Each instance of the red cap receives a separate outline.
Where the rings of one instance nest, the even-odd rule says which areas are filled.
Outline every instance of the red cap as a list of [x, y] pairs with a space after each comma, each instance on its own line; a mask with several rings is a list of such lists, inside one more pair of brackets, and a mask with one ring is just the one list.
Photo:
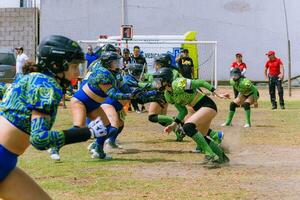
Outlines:
[[237, 54], [236, 52], [236, 56], [241, 56], [242, 57], [243, 56], [242, 53], [238, 52]]
[[268, 56], [275, 55], [275, 51], [270, 50], [268, 53], [265, 54]]

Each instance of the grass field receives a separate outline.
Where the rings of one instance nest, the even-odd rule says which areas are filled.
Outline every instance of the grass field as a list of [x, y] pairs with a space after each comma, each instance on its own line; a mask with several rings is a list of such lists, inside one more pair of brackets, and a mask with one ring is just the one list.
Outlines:
[[[124, 130], [119, 139], [123, 149], [109, 152], [115, 160], [109, 161], [92, 160], [86, 149], [89, 142], [66, 146], [62, 149], [61, 154], [62, 162], [54, 163], [49, 157], [47, 152], [40, 152], [30, 147], [25, 154], [20, 157], [19, 166], [31, 175], [56, 200], [82, 199], [86, 200], [113, 199], [219, 199], [300, 199], [300, 126], [299, 119], [300, 104], [299, 100], [300, 90], [296, 91], [293, 98], [286, 97], [286, 110], [271, 110], [266, 88], [260, 89], [261, 97], [258, 109], [252, 109], [252, 128], [248, 129], [242, 128], [244, 121], [244, 113], [242, 109], [238, 109], [233, 122], [235, 126], [223, 128], [219, 126], [226, 118], [230, 100], [216, 100], [219, 110], [219, 114], [213, 122], [213, 128], [225, 131], [224, 145], [230, 148], [231, 165], [216, 169], [205, 169], [198, 163], [203, 159], [203, 155], [191, 153], [195, 146], [190, 138], [185, 138], [184, 142], [180, 143], [174, 141], [175, 136], [163, 134], [161, 126], [147, 122], [147, 114], [129, 113]], [[54, 129], [66, 129], [72, 126], [70, 109], [60, 109]], [[175, 109], [170, 107], [170, 114], [175, 115]]]

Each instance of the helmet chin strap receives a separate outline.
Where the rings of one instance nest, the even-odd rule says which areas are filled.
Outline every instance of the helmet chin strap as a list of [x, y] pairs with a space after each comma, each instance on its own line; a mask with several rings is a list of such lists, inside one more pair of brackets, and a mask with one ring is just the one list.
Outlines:
[[56, 75], [55, 74], [55, 78], [59, 80], [59, 83], [61, 87], [65, 88], [69, 87], [69, 86], [71, 82], [65, 78], [65, 72], [62, 72], [63, 76], [64, 77], [60, 77]]
[[63, 63], [64, 71], [61, 72], [63, 76], [61, 77], [60, 77], [56, 74], [55, 73], [55, 77], [58, 81], [59, 79], [59, 83], [62, 88], [66, 88], [70, 86], [69, 85], [72, 83], [70, 81], [65, 78], [65, 71], [67, 71], [69, 66], [68, 67], [68, 62], [66, 61]]

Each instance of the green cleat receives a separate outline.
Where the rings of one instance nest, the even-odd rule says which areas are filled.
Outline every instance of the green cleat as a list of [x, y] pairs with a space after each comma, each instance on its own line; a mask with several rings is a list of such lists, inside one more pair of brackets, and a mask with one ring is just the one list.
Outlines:
[[195, 150], [191, 151], [194, 153], [204, 153], [204, 151], [200, 148], [202, 147], [196, 146]]
[[220, 166], [220, 161], [218, 160], [220, 160], [218, 156], [216, 155], [213, 156], [205, 155], [204, 159], [200, 164], [207, 168], [211, 169], [215, 168], [219, 168]]

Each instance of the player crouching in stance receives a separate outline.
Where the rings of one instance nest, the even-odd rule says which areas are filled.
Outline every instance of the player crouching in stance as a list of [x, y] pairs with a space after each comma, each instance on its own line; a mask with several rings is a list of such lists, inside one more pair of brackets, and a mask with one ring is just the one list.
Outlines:
[[[148, 120], [153, 123], [158, 123], [163, 126], [165, 127], [173, 123], [174, 119], [172, 117], [165, 115], [167, 114], [168, 104], [163, 95], [162, 95], [164, 102], [159, 102], [155, 101], [150, 103], [148, 115]], [[172, 59], [170, 54], [166, 53], [155, 57], [154, 63], [154, 67], [156, 71], [162, 68], [170, 68], [172, 72], [174, 81], [177, 77], [182, 77], [178, 71], [176, 69], [172, 68]], [[182, 132], [179, 126], [174, 130], [174, 132], [176, 136], [176, 141], [180, 142], [183, 141], [184, 136], [185, 136]], [[153, 78], [153, 75], [149, 75], [149, 81], [152, 85]]]
[[58, 107], [62, 97], [62, 87], [66, 87], [72, 79], [77, 78], [79, 74], [79, 63], [84, 62], [84, 55], [82, 50], [76, 42], [62, 36], [49, 36], [42, 41], [38, 49], [38, 64], [31, 67], [36, 73], [30, 73], [22, 77], [17, 83], [12, 85], [5, 93], [4, 97], [0, 105], [0, 199], [44, 200], [51, 199], [41, 187], [37, 185], [33, 179], [20, 169], [16, 167], [17, 159], [19, 155], [23, 154], [30, 144], [39, 150], [46, 150], [54, 146], [60, 148], [65, 145], [85, 141], [91, 138], [99, 137], [106, 134], [104, 125], [99, 119], [95, 121], [91, 122], [90, 128], [73, 129], [60, 131], [55, 131], [51, 129], [56, 117]]
[[73, 118], [73, 123], [74, 127], [86, 127], [86, 117], [92, 120], [100, 116], [104, 123], [107, 129], [107, 136], [100, 138], [96, 138], [96, 146], [92, 145], [91, 148], [92, 158], [98, 158], [108, 160], [113, 158], [104, 152], [104, 143], [107, 138], [112, 136], [116, 134], [121, 131], [119, 126], [115, 127], [111, 125], [105, 113], [101, 107], [100, 107], [102, 103], [104, 103], [107, 97], [118, 100], [129, 100], [135, 98], [140, 94], [140, 90], [135, 90], [130, 93], [124, 93], [119, 90], [119, 82], [116, 77], [119, 76], [120, 56], [116, 53], [111, 51], [103, 52], [98, 60], [91, 64], [90, 70], [84, 79], [82, 88], [81, 88], [76, 92], [71, 100], [71, 106]]
[[[203, 164], [214, 166], [223, 163], [228, 162], [229, 160], [221, 148], [214, 141], [210, 136], [209, 138], [211, 132], [210, 125], [217, 112], [217, 108], [215, 103], [211, 99], [201, 92], [200, 87], [204, 87], [210, 91], [216, 96], [220, 98], [225, 98], [225, 95], [218, 95], [215, 91], [214, 87], [202, 80], [192, 80], [184, 78], [178, 78], [174, 80], [172, 71], [168, 68], [160, 68], [154, 75], [154, 80], [157, 88], [164, 90], [164, 94], [167, 102], [175, 105], [176, 108], [179, 112], [174, 122], [167, 126], [164, 131], [170, 133], [177, 125], [182, 123], [184, 132], [187, 136], [191, 137], [203, 151], [205, 155], [205, 158]], [[184, 122], [182, 121], [188, 112], [186, 107], [187, 105], [191, 106], [195, 112]]]
[[221, 125], [224, 126], [231, 126], [232, 124], [232, 120], [236, 110], [236, 107], [241, 106], [244, 108], [245, 112], [245, 123], [244, 127], [247, 128], [251, 127], [251, 122], [250, 118], [251, 110], [250, 106], [253, 104], [256, 108], [258, 105], [257, 101], [259, 97], [259, 94], [257, 89], [250, 80], [244, 77], [241, 73], [240, 69], [238, 68], [234, 68], [230, 73], [230, 85], [232, 85], [239, 93], [239, 94], [230, 104], [229, 111], [226, 122]]

